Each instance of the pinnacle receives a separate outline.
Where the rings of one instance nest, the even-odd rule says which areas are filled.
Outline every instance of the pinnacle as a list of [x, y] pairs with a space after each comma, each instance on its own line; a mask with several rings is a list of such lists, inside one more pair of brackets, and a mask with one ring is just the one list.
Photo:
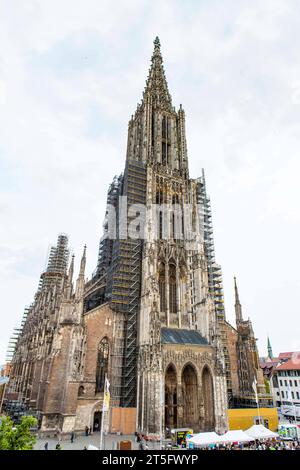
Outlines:
[[158, 36], [157, 35], [154, 41], [154, 45], [160, 47], [160, 41]]
[[172, 106], [171, 97], [168, 90], [168, 86], [166, 80], [163, 65], [163, 59], [161, 54], [160, 45], [160, 41], [157, 36], [154, 41], [154, 49], [151, 60], [152, 63], [150, 68], [148, 77], [146, 83], [146, 87], [144, 93], [144, 95], [148, 93], [151, 96], [158, 106], [163, 106], [168, 109]]

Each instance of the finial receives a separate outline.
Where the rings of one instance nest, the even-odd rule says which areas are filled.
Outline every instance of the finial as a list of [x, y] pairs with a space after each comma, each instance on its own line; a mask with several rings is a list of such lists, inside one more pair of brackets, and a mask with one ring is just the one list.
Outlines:
[[154, 41], [155, 48], [156, 47], [160, 48], [160, 41], [158, 36], [157, 35]]
[[154, 51], [152, 57], [152, 63], [156, 58], [159, 59], [161, 62], [162, 60], [162, 59], [160, 47], [160, 41], [158, 37], [156, 37], [154, 41]]

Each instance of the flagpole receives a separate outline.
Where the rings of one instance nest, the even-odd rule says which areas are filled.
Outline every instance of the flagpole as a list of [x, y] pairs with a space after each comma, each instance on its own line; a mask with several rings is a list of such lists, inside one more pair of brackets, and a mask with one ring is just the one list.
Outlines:
[[257, 381], [255, 376], [253, 383], [252, 382], [252, 387], [255, 393], [255, 396], [257, 405], [257, 409], [259, 421], [260, 425], [261, 423], [261, 415], [260, 411], [258, 395], [257, 386]]
[[102, 450], [103, 443], [103, 439], [104, 421], [105, 405], [105, 401], [107, 382], [107, 374], [105, 374], [104, 392], [103, 396], [102, 413], [101, 420], [100, 437], [100, 450]]
[[163, 416], [163, 402], [164, 404], [163, 397], [163, 383], [162, 378], [161, 376], [160, 391], [160, 451], [162, 448], [162, 441], [163, 435], [162, 437], [163, 430], [162, 426]]
[[258, 393], [257, 396], [257, 406], [259, 421], [260, 424], [262, 424], [261, 421], [261, 417], [259, 404]]
[[297, 418], [296, 407], [294, 402], [293, 400], [294, 414], [296, 429], [296, 435], [297, 439], [299, 438], [298, 431]]

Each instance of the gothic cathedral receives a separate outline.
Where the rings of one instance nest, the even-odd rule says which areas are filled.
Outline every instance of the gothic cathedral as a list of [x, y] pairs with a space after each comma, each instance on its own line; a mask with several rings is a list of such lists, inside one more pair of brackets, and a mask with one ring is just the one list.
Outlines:
[[74, 256], [68, 269], [69, 250], [67, 236], [60, 235], [57, 245], [51, 250], [47, 269], [42, 275], [33, 304], [26, 310], [14, 353], [7, 397], [20, 401], [39, 414], [41, 434], [63, 433], [83, 431], [87, 425], [98, 431], [102, 418], [102, 406], [105, 377], [109, 379], [111, 396], [110, 410], [105, 423], [107, 431], [128, 433], [135, 432], [160, 435], [173, 428], [191, 428], [194, 432], [215, 430], [222, 433], [227, 430], [227, 408], [230, 395], [241, 396], [243, 390], [250, 395], [253, 378], [257, 378], [259, 393], [264, 394], [264, 386], [260, 376], [256, 344], [251, 323], [243, 321], [240, 304], [238, 304], [238, 325], [248, 342], [245, 348], [238, 331], [226, 323], [222, 300], [221, 272], [212, 255], [212, 237], [208, 199], [206, 195], [204, 173], [200, 178], [192, 179], [189, 174], [185, 127], [185, 114], [181, 104], [177, 111], [173, 105], [164, 72], [159, 39], [155, 38], [149, 73], [141, 102], [129, 122], [126, 162], [124, 172], [113, 180], [108, 191], [104, 234], [100, 242], [97, 267], [91, 279], [85, 280], [86, 248], [83, 254], [75, 289], [73, 285]]

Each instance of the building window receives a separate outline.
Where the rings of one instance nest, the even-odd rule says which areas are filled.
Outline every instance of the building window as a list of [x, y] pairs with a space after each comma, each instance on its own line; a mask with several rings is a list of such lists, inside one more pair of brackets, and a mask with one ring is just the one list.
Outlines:
[[170, 155], [170, 120], [163, 116], [162, 121], [162, 163], [163, 165], [167, 165], [169, 163]]
[[297, 380], [294, 380], [294, 384], [296, 388], [297, 386]]
[[176, 276], [176, 269], [175, 265], [171, 264], [170, 263], [169, 270], [169, 303], [170, 313], [177, 313], [177, 295]]
[[161, 240], [163, 237], [163, 216], [162, 211], [159, 211], [159, 239]]
[[284, 383], [287, 388], [287, 380], [284, 380]]
[[294, 401], [294, 392], [293, 391], [291, 392], [292, 398]]
[[160, 304], [160, 310], [161, 312], [165, 312], [166, 306], [166, 301], [165, 292], [166, 288], [165, 283], [165, 265], [163, 264], [161, 264], [159, 274], [159, 284]]
[[282, 380], [279, 381], [281, 387], [283, 385], [282, 382]]
[[282, 398], [284, 398], [284, 392], [283, 391], [281, 392]]
[[105, 337], [100, 341], [98, 349], [97, 365], [96, 372], [96, 393], [104, 391], [105, 377], [108, 371], [109, 351], [109, 342], [107, 337]]
[[296, 396], [298, 400], [300, 397], [299, 392], [296, 392]]
[[292, 384], [292, 380], [289, 381], [290, 386], [294, 385]]

